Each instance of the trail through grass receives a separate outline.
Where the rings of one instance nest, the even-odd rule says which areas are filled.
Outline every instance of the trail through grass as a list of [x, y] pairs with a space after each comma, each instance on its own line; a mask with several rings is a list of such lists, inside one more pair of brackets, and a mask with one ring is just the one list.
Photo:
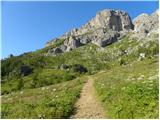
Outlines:
[[106, 118], [105, 113], [104, 115], [104, 110], [99, 101], [97, 100], [94, 87], [93, 86], [94, 81], [93, 80], [92, 76], [90, 77], [88, 77], [88, 79], [84, 86], [83, 85], [82, 91], [80, 97], [76, 103], [75, 105], [76, 109], [75, 110], [75, 114], [70, 117], [70, 118], [79, 119], [101, 119]]

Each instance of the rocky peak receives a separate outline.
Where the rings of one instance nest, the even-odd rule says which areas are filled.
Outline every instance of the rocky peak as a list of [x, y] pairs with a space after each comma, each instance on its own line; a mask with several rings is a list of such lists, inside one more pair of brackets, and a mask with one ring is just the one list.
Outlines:
[[114, 10], [106, 9], [107, 10], [103, 10], [97, 13], [97, 15], [93, 19], [89, 21], [89, 25], [90, 23], [91, 27], [96, 28], [101, 28], [99, 27], [111, 29], [115, 31], [128, 30], [133, 28], [133, 25], [129, 16], [126, 12], [118, 10]]
[[[133, 25], [130, 16], [125, 11], [115, 10], [106, 9], [98, 12], [97, 12], [96, 16], [90, 20], [85, 24], [79, 28], [80, 29], [75, 28], [61, 36], [61, 37], [54, 39], [46, 44], [46, 46], [50, 46], [54, 44], [59, 39], [65, 39], [63, 45], [59, 46], [59, 49], [63, 48], [62, 50], [63, 52], [68, 51], [69, 51], [78, 47], [80, 47], [80, 46], [91, 42], [92, 43], [96, 44], [102, 47], [104, 47], [118, 40], [118, 36], [119, 38], [121, 35], [121, 33], [128, 33], [125, 31], [129, 31], [133, 29]], [[50, 51], [54, 51], [56, 50], [52, 50]]]
[[134, 28], [134, 32], [135, 32], [137, 37], [139, 38], [143, 38], [147, 36], [148, 35], [149, 35], [154, 32], [154, 33], [158, 33], [159, 23], [159, 10], [156, 10], [155, 12], [150, 15], [149, 15], [145, 13], [143, 13], [138, 16], [133, 20]]
[[104, 29], [104, 28], [109, 30], [118, 31], [128, 30], [133, 29], [133, 25], [130, 17], [128, 14], [129, 13], [123, 12], [125, 11], [115, 10], [106, 9], [98, 12], [97, 12], [96, 16], [90, 20], [85, 24], [78, 29], [73, 29], [69, 32], [68, 33], [67, 35], [79, 35], [87, 33], [87, 32], [92, 30], [92, 31], [100, 28]]
[[[98, 45], [102, 47], [104, 47], [117, 41], [117, 40], [130, 32], [135, 33], [136, 36], [139, 35], [138, 38], [142, 38], [151, 33], [158, 30], [158, 26], [159, 20], [158, 21], [159, 13], [157, 9], [153, 14], [149, 15], [144, 13], [135, 18], [132, 24], [132, 21], [130, 17], [127, 12], [119, 10], [104, 9], [106, 10], [99, 11], [95, 16], [95, 17], [90, 20], [85, 24], [79, 28], [75, 28], [66, 33], [57, 39], [58, 38], [54, 39], [46, 44], [47, 46], [51, 46], [52, 45], [59, 40], [62, 39], [65, 41], [59, 46], [58, 47], [58, 51], [64, 52], [69, 51], [86, 44], [89, 43], [93, 43]], [[55, 50], [50, 50], [53, 51], [57, 51]], [[53, 49], [57, 49], [57, 48], [53, 48]]]
[[158, 8], [157, 10], [150, 15], [157, 17], [159, 16], [159, 9]]

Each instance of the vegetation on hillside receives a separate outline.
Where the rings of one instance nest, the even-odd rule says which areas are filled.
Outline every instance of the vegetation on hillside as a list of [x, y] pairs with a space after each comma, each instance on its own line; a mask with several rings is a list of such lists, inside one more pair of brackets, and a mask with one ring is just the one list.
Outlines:
[[[83, 83], [81, 79], [85, 75], [95, 74], [96, 78], [95, 87], [100, 100], [101, 100], [110, 118], [158, 118], [158, 76], [157, 78], [158, 70], [158, 60], [157, 56], [159, 52], [159, 49], [157, 37], [153, 36], [149, 39], [141, 41], [140, 40], [130, 39], [128, 34], [118, 41], [104, 48], [98, 46], [90, 43], [68, 52], [54, 56], [47, 56], [48, 50], [53, 48], [55, 45], [33, 52], [23, 54], [19, 56], [13, 56], [1, 61], [2, 75], [2, 90], [1, 88], [2, 96], [2, 118], [68, 118], [74, 109], [73, 108], [75, 101], [78, 97]], [[25, 75], [22, 70], [22, 65], [32, 70], [32, 71]], [[106, 71], [105, 73], [97, 74], [100, 70]], [[62, 40], [55, 44], [59, 45], [64, 41]], [[75, 80], [79, 78], [80, 80]]]
[[106, 114], [107, 114], [109, 118], [158, 118], [159, 111], [158, 104], [158, 90], [159, 92], [158, 83], [158, 58], [149, 60], [147, 59], [139, 62], [134, 62], [127, 66], [117, 67], [114, 68], [103, 73], [95, 75], [95, 86], [99, 98], [103, 104], [106, 110]]
[[15, 91], [19, 90], [20, 86], [21, 88], [22, 89], [28, 89], [42, 87], [54, 84], [63, 82], [67, 81], [72, 80], [78, 76], [74, 73], [69, 72], [62, 70], [46, 69], [36, 69], [31, 75], [25, 76], [20, 76], [16, 77], [16, 76], [10, 78], [2, 84], [2, 91], [1, 89], [2, 94], [8, 94]]
[[28, 89], [12, 93], [13, 94], [4, 95], [2, 96], [2, 100], [1, 117], [4, 119], [20, 119], [29, 118], [27, 119], [44, 118], [50, 119], [57, 118], [68, 118], [73, 111], [74, 109], [74, 104], [78, 97], [79, 97], [81, 88], [82, 88], [84, 82], [84, 78], [80, 78], [75, 80], [64, 82], [59, 84], [33, 89]]

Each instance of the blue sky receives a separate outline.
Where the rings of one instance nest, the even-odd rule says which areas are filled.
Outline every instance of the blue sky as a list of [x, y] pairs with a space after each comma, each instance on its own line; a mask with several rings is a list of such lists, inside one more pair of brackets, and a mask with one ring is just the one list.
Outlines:
[[117, 9], [124, 10], [129, 13], [132, 19], [142, 13], [146, 13], [150, 14], [155, 11], [158, 7], [158, 1], [142, 2], [52, 2], [54, 1], [46, 2], [32, 2], [26, 1], [28, 2], [2, 2], [1, 13], [2, 29], [2, 58], [6, 57], [10, 54], [17, 55], [21, 54], [25, 52], [33, 51], [37, 49], [43, 48], [46, 42], [54, 38], [59, 36], [73, 28], [79, 27], [85, 23], [90, 19], [95, 16], [96, 12], [105, 9]]

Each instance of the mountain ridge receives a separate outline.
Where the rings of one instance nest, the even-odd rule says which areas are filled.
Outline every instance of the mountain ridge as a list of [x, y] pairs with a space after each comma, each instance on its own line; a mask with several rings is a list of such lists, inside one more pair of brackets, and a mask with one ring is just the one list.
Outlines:
[[[2, 106], [1, 115], [3, 119], [16, 118], [14, 119], [23, 118], [44, 118], [48, 119], [59, 118], [72, 118], [73, 114], [77, 118], [84, 118], [97, 118], [103, 112], [109, 118], [123, 118], [127, 119], [132, 118], [153, 118], [157, 119], [159, 116], [159, 110], [158, 106], [159, 100], [158, 94], [159, 88], [158, 71], [159, 41], [159, 36], [157, 23], [158, 19], [155, 19], [158, 17], [157, 12], [153, 14], [153, 18], [148, 17], [144, 18], [141, 26], [141, 21], [137, 27], [141, 27], [143, 29], [131, 30], [125, 32], [121, 30], [122, 26], [118, 24], [116, 31], [111, 29], [104, 31], [105, 29], [100, 28], [86, 34], [78, 36], [70, 36], [66, 39], [59, 38], [50, 46], [31, 52], [16, 56], [11, 55], [8, 59], [1, 60], [1, 90]], [[97, 37], [92, 40], [100, 40], [104, 46], [89, 41], [88, 43], [86, 38], [91, 38], [95, 35]], [[73, 49], [72, 50], [66, 51], [65, 47], [64, 43]], [[103, 111], [99, 113], [101, 107], [96, 107], [100, 103], [104, 109]], [[153, 24], [149, 25], [147, 22], [154, 18]], [[107, 41], [109, 40], [111, 44], [104, 44], [103, 41]], [[86, 105], [86, 101], [90, 94], [91, 97]], [[95, 108], [98, 108], [98, 111], [91, 111]], [[108, 21], [104, 21], [102, 23], [108, 23]], [[152, 26], [156, 26], [154, 31]], [[79, 46], [82, 41], [83, 39], [83, 44]], [[116, 41], [114, 36], [118, 38]], [[95, 91], [95, 95], [91, 93]], [[81, 109], [85, 106], [85, 110]], [[62, 47], [65, 51], [62, 51]], [[98, 98], [96, 103], [96, 98]]]
[[[60, 37], [54, 39], [49, 42], [46, 43], [46, 47], [51, 46], [57, 42], [59, 42], [59, 45], [55, 46], [55, 48], [51, 49], [48, 51], [48, 55], [53, 55], [69, 51], [86, 44], [89, 43], [93, 43], [99, 46], [104, 47], [115, 42], [130, 32], [134, 33], [133, 34], [132, 37], [145, 38], [147, 34], [151, 31], [154, 32], [158, 29], [157, 25], [159, 21], [158, 18], [158, 9], [147, 18], [145, 19], [147, 20], [139, 19], [146, 14], [143, 14], [138, 16], [132, 21], [128, 13], [124, 11], [120, 10], [104, 9], [104, 10], [97, 12], [97, 14], [91, 19], [86, 23], [79, 28], [75, 28], [64, 34]], [[146, 30], [145, 28], [146, 26], [143, 27], [143, 25], [139, 25], [139, 23], [145, 24], [145, 23], [149, 25], [147, 26], [153, 26]], [[151, 24], [150, 20], [151, 21], [154, 20]], [[143, 32], [139, 34], [138, 35], [139, 32]], [[136, 22], [136, 21], [140, 21], [141, 22]], [[153, 27], [156, 26], [155, 28]]]

